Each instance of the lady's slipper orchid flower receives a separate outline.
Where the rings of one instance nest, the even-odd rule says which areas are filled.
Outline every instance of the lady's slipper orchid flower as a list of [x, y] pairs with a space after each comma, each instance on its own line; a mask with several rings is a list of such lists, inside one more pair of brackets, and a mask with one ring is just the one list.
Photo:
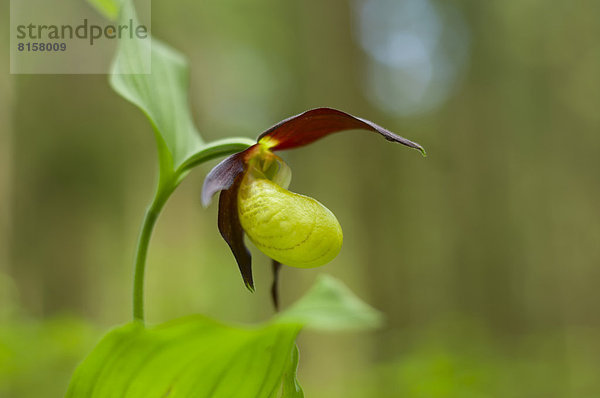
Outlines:
[[288, 191], [291, 175], [289, 167], [273, 152], [307, 145], [327, 135], [341, 131], [361, 129], [378, 133], [388, 140], [420, 150], [424, 156], [425, 150], [418, 144], [395, 134], [367, 120], [331, 108], [317, 108], [287, 119], [275, 125], [259, 136], [256, 144], [225, 159], [210, 171], [205, 180], [202, 195], [203, 206], [207, 206], [215, 193], [220, 191], [218, 225], [221, 234], [233, 252], [247, 288], [254, 292], [251, 265], [251, 255], [244, 243], [244, 234], [264, 253], [273, 259], [275, 278], [273, 289], [273, 298], [277, 306], [276, 279], [280, 264], [301, 268], [316, 267], [326, 264], [338, 254], [342, 245], [342, 231], [338, 221], [331, 211], [314, 199]]

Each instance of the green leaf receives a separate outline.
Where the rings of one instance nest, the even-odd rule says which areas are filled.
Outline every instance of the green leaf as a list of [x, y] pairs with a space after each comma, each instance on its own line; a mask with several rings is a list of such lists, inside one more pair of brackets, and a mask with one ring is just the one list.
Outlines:
[[343, 283], [328, 275], [321, 275], [315, 285], [304, 297], [278, 316], [277, 321], [284, 323], [288, 322], [302, 324], [314, 330], [333, 331], [372, 328], [380, 326], [383, 320], [380, 313], [354, 295]]
[[[298, 355], [295, 339], [302, 326], [332, 329], [371, 327], [375, 318], [379, 318], [375, 311], [363, 304], [342, 284], [329, 277], [320, 279], [315, 287], [288, 312], [262, 324], [254, 326], [236, 326], [226, 325], [203, 316], [192, 316], [179, 319], [154, 327], [145, 327], [136, 321], [110, 332], [76, 370], [67, 393], [67, 398], [125, 397], [130, 398], [218, 398], [222, 397], [251, 398], [303, 398], [303, 392], [296, 379]], [[331, 316], [335, 321], [323, 322], [323, 316]], [[351, 313], [358, 310], [360, 314], [352, 318]]]
[[282, 384], [282, 391], [281, 398], [304, 398], [304, 394], [302, 389], [297, 380], [296, 375], [299, 359], [299, 351], [297, 345], [294, 345], [290, 358], [288, 362], [288, 366], [284, 373], [284, 376]]
[[183, 172], [209, 160], [219, 157], [242, 151], [255, 144], [256, 144], [256, 141], [248, 138], [238, 137], [233, 138], [228, 138], [219, 140], [203, 145], [202, 148], [188, 157], [179, 168], [179, 172]]
[[[156, 39], [134, 39], [121, 39], [113, 66], [110, 82], [114, 90], [141, 109], [151, 121], [155, 130], [162, 172], [172, 172], [190, 156], [201, 149], [202, 141], [194, 125], [188, 102], [188, 67], [184, 56]], [[128, 1], [123, 4], [121, 19], [124, 23], [130, 19], [136, 24], [137, 19], [131, 3]], [[150, 74], [142, 74], [138, 72], [151, 70]]]
[[156, 327], [146, 328], [139, 323], [129, 324], [108, 334], [96, 349], [77, 371], [66, 397], [138, 397], [149, 398], [172, 397], [267, 397], [280, 387], [284, 368], [288, 360], [298, 328], [291, 325], [284, 327], [271, 325], [259, 328], [236, 328], [218, 323], [202, 316], [193, 316], [176, 320]]
[[[144, 39], [121, 39], [112, 68], [110, 82], [114, 90], [126, 99], [140, 108], [146, 115], [154, 128], [158, 148], [161, 178], [170, 177], [177, 171], [182, 172], [213, 157], [227, 155], [247, 148], [256, 142], [245, 138], [233, 138], [209, 144], [204, 144], [195, 126], [188, 102], [189, 70], [187, 62], [184, 56], [169, 46], [154, 38]], [[120, 18], [124, 23], [131, 19], [136, 23], [137, 19], [134, 9], [130, 1], [124, 1]], [[147, 71], [151, 73], [144, 74], [139, 71]]]
[[119, 16], [119, 12], [122, 0], [88, 0], [88, 2], [108, 19], [112, 20], [116, 20]]
[[[158, 151], [160, 168], [161, 188], [167, 190], [178, 183], [184, 177], [184, 173], [193, 167], [215, 157], [228, 155], [245, 149], [257, 142], [246, 138], [232, 138], [204, 144], [194, 124], [188, 101], [189, 69], [185, 57], [174, 49], [154, 38], [142, 39], [121, 39], [111, 72], [110, 84], [117, 93], [141, 109], [146, 115], [154, 128]], [[132, 19], [136, 24], [137, 18], [134, 9], [130, 1], [123, 1], [120, 18], [124, 23]], [[112, 14], [115, 7], [120, 7], [116, 1], [89, 0], [106, 15]], [[147, 71], [151, 73], [144, 74], [139, 71]]]

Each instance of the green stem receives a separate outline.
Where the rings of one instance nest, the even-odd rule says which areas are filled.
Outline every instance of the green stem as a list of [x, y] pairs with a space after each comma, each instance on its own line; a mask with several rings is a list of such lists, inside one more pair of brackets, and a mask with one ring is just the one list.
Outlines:
[[[159, 150], [159, 162], [161, 166], [158, 187], [153, 200], [145, 214], [138, 240], [135, 261], [133, 297], [133, 319], [144, 323], [144, 278], [147, 254], [150, 241], [154, 226], [159, 215], [166, 202], [175, 189], [191, 169], [211, 159], [221, 156], [226, 156], [244, 150], [256, 142], [246, 138], [228, 138], [203, 145], [202, 149], [190, 156], [174, 171], [170, 171], [171, 158], [167, 156], [163, 157], [164, 151]], [[167, 163], [169, 167], [162, 167]]]
[[139, 236], [137, 245], [137, 249], [135, 259], [135, 267], [133, 297], [133, 314], [134, 320], [144, 322], [144, 278], [146, 261], [149, 244], [153, 229], [157, 219], [163, 207], [173, 190], [173, 188], [169, 189], [163, 189], [159, 186], [154, 199], [146, 211]]

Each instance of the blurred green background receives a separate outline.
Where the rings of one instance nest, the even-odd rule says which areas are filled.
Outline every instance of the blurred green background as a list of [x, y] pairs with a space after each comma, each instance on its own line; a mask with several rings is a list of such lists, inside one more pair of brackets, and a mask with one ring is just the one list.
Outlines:
[[[153, 1], [152, 33], [188, 55], [191, 65], [191, 101], [195, 119], [204, 137], [211, 140], [231, 135], [254, 137], [275, 122], [314, 106], [332, 106], [374, 121], [427, 147], [428, 157], [360, 131], [334, 135], [311, 146], [282, 154], [294, 172], [291, 190], [315, 197], [337, 214], [346, 235], [342, 253], [326, 267], [313, 270], [283, 269], [281, 285], [284, 306], [303, 294], [319, 273], [327, 272], [345, 281], [357, 294], [387, 315], [387, 326], [373, 333], [331, 335], [304, 333], [300, 339], [301, 358], [299, 376], [307, 397], [456, 397], [591, 398], [600, 396], [600, 1], [484, 0], [384, 0], [226, 1]], [[0, 398], [61, 397], [74, 367], [110, 327], [129, 321], [133, 253], [138, 227], [153, 190], [156, 161], [151, 126], [141, 113], [110, 90], [106, 76], [8, 75], [8, 28], [0, 31], [0, 379]], [[232, 256], [216, 229], [216, 205], [202, 210], [199, 199], [203, 178], [214, 163], [195, 170], [172, 197], [160, 219], [149, 251], [147, 304], [148, 318], [153, 324], [189, 313], [204, 313], [231, 322], [259, 322], [272, 314], [269, 298], [270, 268], [267, 258], [254, 250], [256, 295], [245, 291]], [[8, 19], [8, 1], [2, 1], [0, 13]]]

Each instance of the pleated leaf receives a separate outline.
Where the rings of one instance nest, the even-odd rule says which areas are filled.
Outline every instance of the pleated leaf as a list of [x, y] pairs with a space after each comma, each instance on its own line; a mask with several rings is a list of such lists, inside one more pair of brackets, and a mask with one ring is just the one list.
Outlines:
[[[145, 39], [125, 38], [119, 41], [119, 46], [113, 62], [110, 78], [110, 84], [116, 92], [142, 110], [153, 126], [158, 149], [161, 177], [166, 178], [176, 173], [179, 174], [213, 157], [222, 156], [241, 151], [254, 144], [252, 140], [244, 138], [230, 138], [205, 145], [195, 126], [189, 104], [189, 68], [186, 58], [180, 53], [158, 39], [149, 36]], [[88, 0], [107, 17], [112, 18], [117, 13], [121, 22], [125, 24], [132, 20], [134, 25], [138, 22], [131, 0], [114, 1], [104, 0]]]
[[303, 398], [302, 390], [296, 379], [298, 355], [295, 339], [302, 326], [333, 330], [373, 327], [379, 318], [377, 312], [362, 302], [340, 283], [329, 277], [320, 279], [315, 287], [294, 305], [288, 316], [286, 312], [261, 325], [247, 326], [227, 325], [203, 316], [190, 316], [152, 327], [145, 327], [140, 323], [130, 323], [107, 334], [94, 350], [75, 371], [66, 398], [222, 398], [226, 397], [247, 398]]

